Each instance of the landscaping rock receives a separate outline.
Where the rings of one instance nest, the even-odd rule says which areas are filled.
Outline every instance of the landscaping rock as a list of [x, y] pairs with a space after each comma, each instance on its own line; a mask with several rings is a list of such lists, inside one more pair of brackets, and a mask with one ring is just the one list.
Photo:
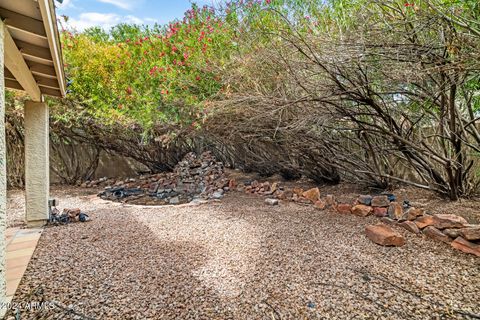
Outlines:
[[375, 243], [384, 246], [402, 246], [405, 244], [405, 240], [403, 236], [399, 233], [383, 223], [380, 223], [375, 225], [370, 225], [365, 228], [365, 231], [368, 238]]
[[352, 206], [348, 204], [338, 204], [336, 208], [336, 210], [338, 213], [345, 214], [350, 214], [352, 209]]
[[359, 216], [365, 217], [369, 215], [372, 211], [373, 210], [372, 207], [366, 205], [360, 204], [359, 204], [352, 207], [351, 212], [356, 215]]
[[460, 236], [460, 230], [462, 229], [444, 229], [442, 232], [448, 236], [453, 239], [455, 239]]
[[216, 200], [223, 198], [224, 194], [224, 191], [221, 189], [220, 189], [216, 191], [212, 194], [211, 198], [214, 199], [218, 199]]
[[424, 234], [429, 237], [435, 240], [440, 241], [447, 243], [449, 243], [451, 242], [451, 238], [438, 229], [433, 226], [427, 226], [423, 231]]
[[304, 191], [302, 188], [294, 188], [293, 191], [293, 193], [299, 197], [301, 197], [303, 195]]
[[434, 226], [439, 229], [452, 228], [461, 228], [468, 224], [468, 222], [462, 217], [452, 214], [435, 214], [433, 217], [433, 226]]
[[179, 204], [180, 202], [180, 198], [177, 196], [169, 199], [169, 204], [174, 205]]
[[384, 195], [379, 195], [381, 196], [376, 196], [372, 198], [371, 205], [371, 206], [376, 207], [387, 207], [391, 204], [390, 203], [388, 196]]
[[319, 188], [312, 188], [302, 193], [302, 196], [314, 203], [320, 199], [320, 192]]
[[319, 201], [316, 201], [314, 205], [316, 209], [323, 210], [326, 208], [326, 202], [322, 200], [317, 200]]
[[384, 207], [373, 207], [373, 214], [378, 217], [386, 217], [388, 214], [388, 208]]
[[469, 241], [461, 237], [457, 237], [451, 244], [452, 247], [463, 252], [473, 254], [477, 256], [478, 257], [480, 257], [480, 245]]
[[472, 226], [474, 227], [469, 227], [460, 229], [459, 232], [460, 236], [461, 236], [467, 240], [480, 240], [480, 226]]
[[[128, 178], [122, 181], [116, 181], [112, 179], [102, 178], [96, 181], [92, 181], [87, 185], [106, 185], [111, 187], [104, 189], [106, 190], [98, 195], [103, 199], [140, 204], [179, 204], [189, 202], [199, 195], [205, 199], [211, 198], [220, 199], [224, 191], [236, 189], [236, 181], [227, 179], [225, 175], [223, 163], [217, 162], [214, 156], [209, 152], [205, 152], [200, 155], [193, 153], [189, 153], [177, 164], [172, 172], [165, 172], [156, 174], [142, 175], [137, 178]], [[178, 199], [169, 200], [178, 196]]]
[[359, 204], [369, 206], [371, 206], [372, 200], [373, 197], [370, 195], [360, 195], [357, 199], [356, 201], [358, 205]]
[[391, 202], [388, 208], [388, 217], [395, 220], [399, 220], [402, 218], [403, 214], [403, 209], [401, 204], [396, 202]]
[[277, 199], [267, 198], [266, 200], [265, 198], [265, 203], [269, 205], [274, 206], [279, 204], [279, 200]]
[[325, 197], [326, 208], [327, 207], [332, 207], [336, 206], [336, 204], [335, 197], [332, 195], [330, 194]]
[[430, 226], [434, 224], [433, 216], [428, 215], [424, 215], [417, 218], [414, 222], [420, 229], [422, 229], [428, 226]]
[[418, 209], [414, 207], [409, 207], [405, 212], [402, 217], [402, 220], [409, 220], [411, 221], [416, 219], [416, 218], [421, 216], [424, 215], [425, 211], [422, 209]]
[[405, 221], [398, 224], [398, 225], [409, 231], [413, 233], [418, 234], [420, 233], [420, 230], [414, 222], [410, 221]]
[[394, 220], [387, 217], [384, 217], [380, 219], [380, 221], [386, 224], [394, 226], [397, 225], [397, 221]]

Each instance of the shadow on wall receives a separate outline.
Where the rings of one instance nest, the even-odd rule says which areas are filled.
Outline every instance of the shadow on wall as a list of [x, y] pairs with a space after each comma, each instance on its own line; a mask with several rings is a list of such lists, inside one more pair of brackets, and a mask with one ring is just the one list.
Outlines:
[[[146, 172], [150, 170], [147, 167], [139, 162], [133, 159], [115, 154], [108, 153], [103, 150], [99, 152], [97, 166], [93, 174], [89, 180], [95, 180], [103, 177], [112, 178], [127, 178], [136, 176], [140, 172]], [[62, 179], [52, 168], [50, 171], [50, 181], [54, 184], [63, 183]], [[80, 154], [88, 154], [92, 152], [88, 150], [84, 150], [84, 153], [80, 152]], [[81, 145], [76, 147], [81, 148]]]

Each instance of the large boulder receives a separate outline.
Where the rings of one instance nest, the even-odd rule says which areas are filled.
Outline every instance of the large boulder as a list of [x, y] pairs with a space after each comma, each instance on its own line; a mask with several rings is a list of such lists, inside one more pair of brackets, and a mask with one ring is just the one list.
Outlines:
[[435, 240], [440, 241], [447, 243], [449, 243], [451, 242], [451, 238], [438, 229], [433, 226], [427, 226], [423, 231], [424, 234], [430, 238]]
[[304, 197], [314, 203], [320, 199], [320, 192], [319, 188], [312, 188], [302, 193], [303, 197]]
[[433, 226], [439, 229], [452, 228], [461, 228], [468, 224], [468, 222], [462, 217], [452, 214], [435, 214], [433, 217], [433, 222], [434, 220]]
[[368, 216], [372, 211], [372, 207], [366, 205], [360, 204], [356, 204], [358, 205], [353, 206], [351, 210], [351, 212], [355, 215], [359, 216], [364, 217]]
[[365, 228], [365, 232], [368, 238], [373, 242], [380, 245], [385, 246], [402, 246], [405, 244], [405, 240], [403, 236], [399, 233], [390, 227], [382, 223], [379, 223], [375, 225], [370, 225]]
[[382, 195], [378, 196], [372, 197], [371, 206], [376, 207], [387, 207], [390, 205], [390, 201], [387, 195]]
[[476, 244], [465, 239], [461, 237], [457, 237], [451, 244], [452, 247], [463, 252], [473, 254], [477, 256], [478, 257], [480, 257], [480, 244]]

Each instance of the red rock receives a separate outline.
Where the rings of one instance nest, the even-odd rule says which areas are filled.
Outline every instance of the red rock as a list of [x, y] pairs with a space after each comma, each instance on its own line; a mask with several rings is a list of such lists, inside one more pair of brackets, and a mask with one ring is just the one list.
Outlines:
[[357, 198], [356, 203], [358, 204], [367, 205], [365, 206], [370, 206], [372, 201], [372, 196], [370, 195], [361, 195]]
[[426, 210], [420, 209], [415, 208], [413, 207], [408, 208], [402, 217], [403, 220], [410, 220], [410, 221], [414, 220], [418, 217], [424, 215], [425, 211]]
[[424, 215], [417, 218], [414, 222], [417, 226], [418, 227], [421, 229], [425, 228], [425, 227], [433, 225], [434, 221], [432, 216], [428, 215]]
[[390, 204], [390, 200], [389, 202], [388, 196], [382, 195], [380, 196], [376, 196], [372, 198], [371, 206], [376, 207], [388, 207]]
[[399, 227], [400, 226], [409, 231], [413, 233], [418, 234], [420, 233], [420, 231], [416, 224], [414, 222], [410, 221], [406, 221], [399, 223]]
[[476, 244], [469, 241], [461, 237], [457, 237], [451, 244], [452, 247], [463, 252], [473, 254], [477, 256], [478, 257], [480, 257], [480, 244]]
[[399, 220], [402, 218], [403, 214], [403, 209], [401, 205], [397, 202], [391, 202], [388, 208], [388, 216], [392, 219]]
[[313, 203], [314, 203], [320, 199], [320, 192], [319, 188], [312, 188], [302, 193], [302, 196], [308, 199]]
[[319, 201], [316, 201], [314, 205], [316, 209], [323, 210], [326, 208], [326, 202], [322, 200], [317, 200]]
[[352, 209], [352, 206], [348, 204], [339, 204], [336, 206], [336, 210], [338, 213], [345, 214], [350, 214]]
[[452, 228], [461, 228], [468, 224], [468, 222], [462, 217], [452, 214], [435, 214], [433, 217], [433, 222], [434, 220], [433, 226], [434, 226], [439, 229]]
[[461, 229], [459, 231], [460, 236], [461, 236], [467, 240], [480, 240], [480, 226], [472, 226], [474, 227], [469, 227]]
[[352, 207], [351, 212], [356, 215], [359, 216], [365, 217], [369, 215], [372, 211], [373, 210], [372, 207], [366, 205], [360, 204], [359, 204]]
[[366, 235], [373, 242], [383, 246], [402, 246], [405, 244], [405, 240], [403, 236], [399, 233], [383, 223], [381, 223], [374, 225], [370, 225], [365, 228]]
[[449, 243], [451, 242], [451, 238], [438, 229], [433, 226], [427, 226], [423, 231], [424, 234], [429, 237], [435, 240], [440, 241], [447, 243]]
[[384, 207], [373, 207], [373, 214], [378, 217], [386, 217], [388, 214], [388, 208]]

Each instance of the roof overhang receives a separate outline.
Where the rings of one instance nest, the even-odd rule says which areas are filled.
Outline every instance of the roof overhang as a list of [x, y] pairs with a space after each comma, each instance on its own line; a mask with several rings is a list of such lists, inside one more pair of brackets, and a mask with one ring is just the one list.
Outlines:
[[34, 101], [41, 101], [43, 95], [64, 97], [66, 90], [64, 70], [59, 34], [56, 21], [55, 9], [53, 0], [0, 0], [0, 17], [5, 27], [4, 52], [5, 83], [6, 87], [26, 91]]

